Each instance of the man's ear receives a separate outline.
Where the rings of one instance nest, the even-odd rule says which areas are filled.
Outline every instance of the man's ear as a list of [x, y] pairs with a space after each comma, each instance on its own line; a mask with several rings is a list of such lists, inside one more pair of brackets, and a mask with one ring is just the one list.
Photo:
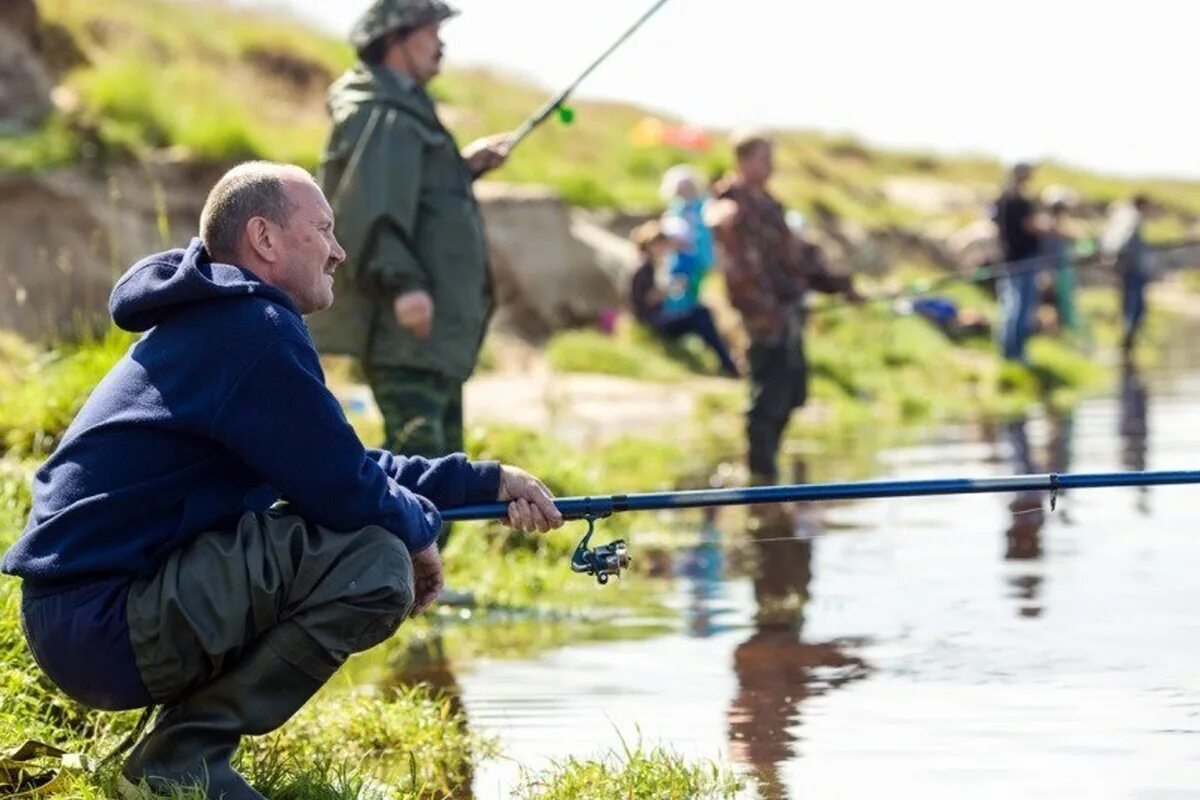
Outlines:
[[259, 258], [268, 263], [273, 263], [278, 259], [277, 243], [273, 235], [272, 227], [264, 217], [253, 217], [247, 222], [246, 235], [248, 245]]

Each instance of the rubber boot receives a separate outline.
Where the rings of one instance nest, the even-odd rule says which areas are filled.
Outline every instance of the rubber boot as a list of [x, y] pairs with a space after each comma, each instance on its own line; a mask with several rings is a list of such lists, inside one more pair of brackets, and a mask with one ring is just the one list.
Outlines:
[[[281, 726], [299, 710], [333, 674], [338, 664], [290, 621], [261, 638], [232, 669], [180, 698], [161, 712], [152, 731], [134, 748], [117, 781], [121, 795], [127, 798], [143, 798], [160, 793], [169, 794], [173, 786], [202, 787], [210, 800], [264, 800], [229, 763], [243, 735], [263, 735]], [[306, 669], [297, 668], [291, 661], [305, 664]], [[288, 653], [290, 660], [283, 658], [280, 653]]]

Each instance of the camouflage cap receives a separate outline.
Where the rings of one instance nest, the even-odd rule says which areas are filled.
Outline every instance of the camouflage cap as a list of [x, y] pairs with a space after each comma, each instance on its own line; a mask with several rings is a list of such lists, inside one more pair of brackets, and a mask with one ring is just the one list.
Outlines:
[[350, 36], [351, 44], [360, 51], [381, 37], [398, 30], [415, 28], [443, 21], [460, 13], [442, 0], [375, 0], [354, 26]]

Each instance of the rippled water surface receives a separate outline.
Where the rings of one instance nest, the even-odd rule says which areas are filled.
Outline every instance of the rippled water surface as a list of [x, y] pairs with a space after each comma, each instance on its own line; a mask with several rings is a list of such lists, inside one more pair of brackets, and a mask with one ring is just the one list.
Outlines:
[[[500, 738], [508, 757], [484, 763], [474, 777], [477, 798], [507, 797], [518, 776], [516, 762], [536, 767], [558, 757], [592, 755], [619, 744], [619, 736], [732, 763], [751, 778], [752, 793], [767, 798], [916, 796], [933, 797], [1200, 799], [1200, 489], [1180, 487], [1077, 492], [1060, 497], [1054, 512], [1043, 494], [890, 500], [818, 507], [760, 521], [759, 538], [788, 538], [748, 546], [751, 566], [728, 563], [721, 547], [721, 520], [679, 559], [681, 623], [674, 633], [645, 640], [573, 646], [525, 661], [477, 661], [459, 670], [454, 679], [472, 726]], [[879, 474], [912, 478], [1036, 471], [1197, 468], [1200, 464], [1200, 372], [1175, 369], [1147, 375], [1127, 370], [1111, 396], [1083, 403], [1071, 414], [1012, 422], [987, 432], [950, 430], [931, 443], [883, 454]]]

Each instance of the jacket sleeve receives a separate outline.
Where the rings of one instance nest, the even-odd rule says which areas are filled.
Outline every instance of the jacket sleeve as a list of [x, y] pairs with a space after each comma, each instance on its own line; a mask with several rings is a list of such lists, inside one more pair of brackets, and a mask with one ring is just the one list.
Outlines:
[[322, 171], [324, 188], [334, 209], [339, 238], [347, 251], [347, 265], [358, 281], [386, 293], [398, 294], [417, 289], [429, 290], [429, 277], [418, 257], [414, 245], [418, 220], [424, 141], [423, 134], [396, 110], [378, 105], [367, 105], [360, 108], [336, 127], [328, 160]]
[[377, 462], [391, 479], [401, 486], [431, 501], [440, 509], [496, 502], [499, 494], [500, 480], [500, 463], [493, 461], [470, 461], [462, 452], [435, 459], [399, 456], [385, 450], [369, 449], [367, 454]]
[[852, 281], [848, 276], [840, 275], [832, 270], [820, 249], [816, 245], [793, 238], [793, 257], [804, 282], [812, 289], [828, 294], [849, 293], [852, 287]]
[[[265, 345], [227, 394], [213, 417], [211, 434], [279, 492], [307, 520], [330, 529], [349, 532], [376, 524], [396, 534], [414, 554], [434, 542], [442, 521], [433, 503], [398, 482], [364, 449], [337, 402], [325, 386], [316, 353], [310, 345], [286, 338]], [[441, 479], [452, 482], [448, 473]]]

